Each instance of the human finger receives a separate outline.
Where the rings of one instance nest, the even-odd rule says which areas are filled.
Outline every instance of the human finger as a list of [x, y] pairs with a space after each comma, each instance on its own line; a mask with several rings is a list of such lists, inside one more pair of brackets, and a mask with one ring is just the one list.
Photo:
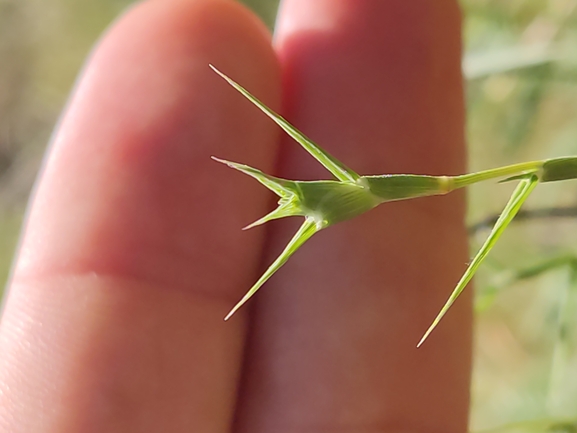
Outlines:
[[273, 107], [278, 101], [278, 68], [267, 33], [251, 14], [234, 2], [217, 0], [172, 0], [143, 2], [129, 11], [101, 41], [85, 70], [54, 139], [34, 198], [0, 328], [0, 430], [17, 432], [80, 431], [91, 432], [228, 431], [235, 396], [245, 324], [243, 319], [224, 325], [223, 316], [254, 275], [262, 237], [258, 232], [243, 234], [238, 230], [259, 209], [264, 211], [269, 196], [247, 181], [246, 193], [241, 194], [229, 184], [237, 178], [210, 160], [211, 155], [250, 159], [266, 170], [273, 163], [277, 130], [255, 111], [249, 111], [207, 66], [212, 62], [249, 86]]
[[[464, 432], [467, 426], [471, 343], [471, 297], [460, 300], [425, 346], [417, 351], [415, 346], [464, 269], [467, 257], [463, 194], [387, 204], [361, 217], [323, 231], [308, 242], [257, 296], [236, 427], [243, 432], [332, 430], [357, 432], [398, 431]], [[392, 173], [455, 174], [465, 171], [464, 142], [464, 115], [460, 58], [460, 15], [456, 2], [449, 0], [434, 2], [323, 0], [284, 0], [275, 37], [283, 72], [286, 117], [298, 128], [360, 174]], [[282, 151], [280, 175], [287, 178], [308, 179], [328, 178], [327, 173], [294, 143], [285, 142]], [[295, 228], [277, 225], [271, 231], [269, 262]]]

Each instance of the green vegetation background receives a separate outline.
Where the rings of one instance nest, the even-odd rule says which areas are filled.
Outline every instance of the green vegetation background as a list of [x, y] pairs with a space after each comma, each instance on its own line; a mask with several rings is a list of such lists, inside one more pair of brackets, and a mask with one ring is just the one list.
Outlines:
[[[484, 266], [477, 280], [479, 309], [473, 390], [472, 429], [487, 428], [517, 421], [547, 418], [577, 418], [577, 294], [577, 266], [574, 258], [577, 254], [577, 183], [541, 185], [524, 208], [533, 210], [553, 207], [573, 217], [555, 218], [551, 212], [513, 224]], [[471, 171], [520, 161], [577, 154], [577, 56], [569, 48], [577, 46], [577, 0], [462, 0], [469, 79], [467, 86], [469, 155]], [[40, 165], [44, 149], [84, 59], [101, 33], [131, 2], [121, 0], [0, 0], [0, 282], [6, 282], [28, 196]], [[498, 213], [506, 202], [512, 186], [490, 183], [471, 188], [469, 220], [472, 224]], [[244, 0], [272, 27], [278, 0]], [[476, 248], [488, 232], [482, 228], [471, 231], [472, 248]], [[534, 270], [535, 276], [517, 281], [514, 270]], [[548, 260], [553, 264], [540, 274], [538, 267]], [[547, 430], [534, 425], [534, 432]]]

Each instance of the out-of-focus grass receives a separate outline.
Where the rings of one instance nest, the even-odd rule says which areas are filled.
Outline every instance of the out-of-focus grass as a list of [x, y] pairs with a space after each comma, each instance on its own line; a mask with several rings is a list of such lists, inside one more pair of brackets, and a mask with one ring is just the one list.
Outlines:
[[[493, 302], [478, 315], [473, 393], [472, 428], [477, 429], [530, 420], [577, 418], [577, 342], [575, 314], [577, 283], [571, 275], [571, 266], [567, 262], [536, 276], [511, 284], [512, 270], [536, 266], [552, 257], [577, 255], [577, 219], [543, 218], [516, 223], [505, 234], [478, 275], [476, 286], [480, 300], [488, 299], [484, 295], [494, 287]], [[529, 1], [468, 0], [464, 2], [466, 46], [469, 53], [487, 53], [483, 67], [493, 73], [470, 81], [467, 86], [469, 159], [471, 171], [511, 162], [577, 154], [577, 57], [572, 49], [577, 43], [577, 2], [573, 0]], [[474, 186], [470, 191], [469, 221], [473, 223], [499, 211], [510, 192], [510, 186], [489, 184]], [[569, 182], [564, 184], [541, 186], [535, 192], [524, 208], [533, 209], [556, 206], [577, 206], [577, 183]], [[532, 68], [510, 69], [507, 65], [517, 58], [531, 63], [531, 55], [536, 59]], [[514, 431], [550, 431], [538, 423], [517, 426]], [[488, 232], [482, 229], [472, 237], [473, 246], [481, 242]], [[563, 315], [563, 307], [573, 309]]]
[[[539, 275], [511, 283], [511, 269], [525, 269], [538, 265], [549, 258], [577, 256], [577, 219], [542, 218], [513, 223], [478, 274], [477, 285], [480, 301], [487, 301], [478, 317], [471, 425], [473, 429], [487, 429], [514, 422], [577, 417], [577, 286], [568, 262]], [[467, 84], [469, 158], [471, 171], [527, 160], [577, 154], [577, 37], [577, 0], [463, 0], [466, 51], [475, 56], [477, 76]], [[0, 59], [11, 59], [0, 63], [0, 279], [5, 282], [27, 196], [40, 163], [40, 156], [85, 57], [103, 29], [131, 2], [124, 0], [0, 0]], [[474, 223], [500, 211], [511, 191], [511, 186], [486, 183], [470, 189], [469, 222]], [[524, 208], [529, 209], [556, 206], [577, 206], [577, 182], [540, 185]], [[272, 26], [277, 0], [246, 0]], [[576, 431], [549, 429], [562, 424], [548, 423], [520, 424], [505, 431]], [[478, 230], [472, 237], [472, 249], [486, 237], [487, 230]], [[561, 334], [559, 324], [562, 317], [566, 326]]]
[[13, 253], [16, 247], [20, 230], [22, 219], [21, 213], [6, 212], [0, 216], [0, 240], [2, 247], [0, 250], [0, 281], [4, 282], [7, 281], [12, 261]]

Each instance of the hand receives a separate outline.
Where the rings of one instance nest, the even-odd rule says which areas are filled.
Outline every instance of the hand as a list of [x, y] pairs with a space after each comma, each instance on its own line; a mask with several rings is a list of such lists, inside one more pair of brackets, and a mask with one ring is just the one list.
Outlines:
[[319, 233], [227, 324], [221, 319], [289, 239], [295, 227], [282, 221], [244, 233], [238, 229], [274, 207], [271, 194], [254, 182], [209, 160], [212, 155], [243, 162], [287, 178], [328, 178], [328, 174], [275, 125], [208, 68], [210, 62], [278, 111], [282, 92], [285, 117], [358, 173], [454, 174], [464, 172], [464, 117], [460, 62], [460, 16], [454, 0], [423, 2], [364, 0], [284, 0], [273, 49], [262, 25], [245, 8], [225, 0], [169, 0], [144, 2], [131, 9], [101, 41], [85, 69], [53, 141], [34, 197], [0, 327], [0, 430], [14, 432], [372, 432], [465, 432], [467, 425], [471, 339], [470, 297], [464, 296], [421, 350], [414, 347], [457, 281], [467, 259], [463, 198], [460, 194], [393, 203]]

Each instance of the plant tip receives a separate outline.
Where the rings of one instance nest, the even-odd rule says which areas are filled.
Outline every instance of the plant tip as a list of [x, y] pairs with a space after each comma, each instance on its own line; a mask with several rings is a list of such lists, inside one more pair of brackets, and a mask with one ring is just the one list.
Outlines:
[[227, 321], [232, 317], [242, 304], [243, 303], [239, 303], [232, 309], [231, 309], [229, 313], [225, 316], [224, 321]]
[[430, 333], [426, 333], [421, 339], [416, 346], [417, 349], [420, 348], [427, 338], [429, 334]]
[[229, 167], [234, 168], [233, 163], [232, 163], [229, 161], [219, 158], [215, 156], [211, 156], [211, 159], [215, 161], [226, 165]]

